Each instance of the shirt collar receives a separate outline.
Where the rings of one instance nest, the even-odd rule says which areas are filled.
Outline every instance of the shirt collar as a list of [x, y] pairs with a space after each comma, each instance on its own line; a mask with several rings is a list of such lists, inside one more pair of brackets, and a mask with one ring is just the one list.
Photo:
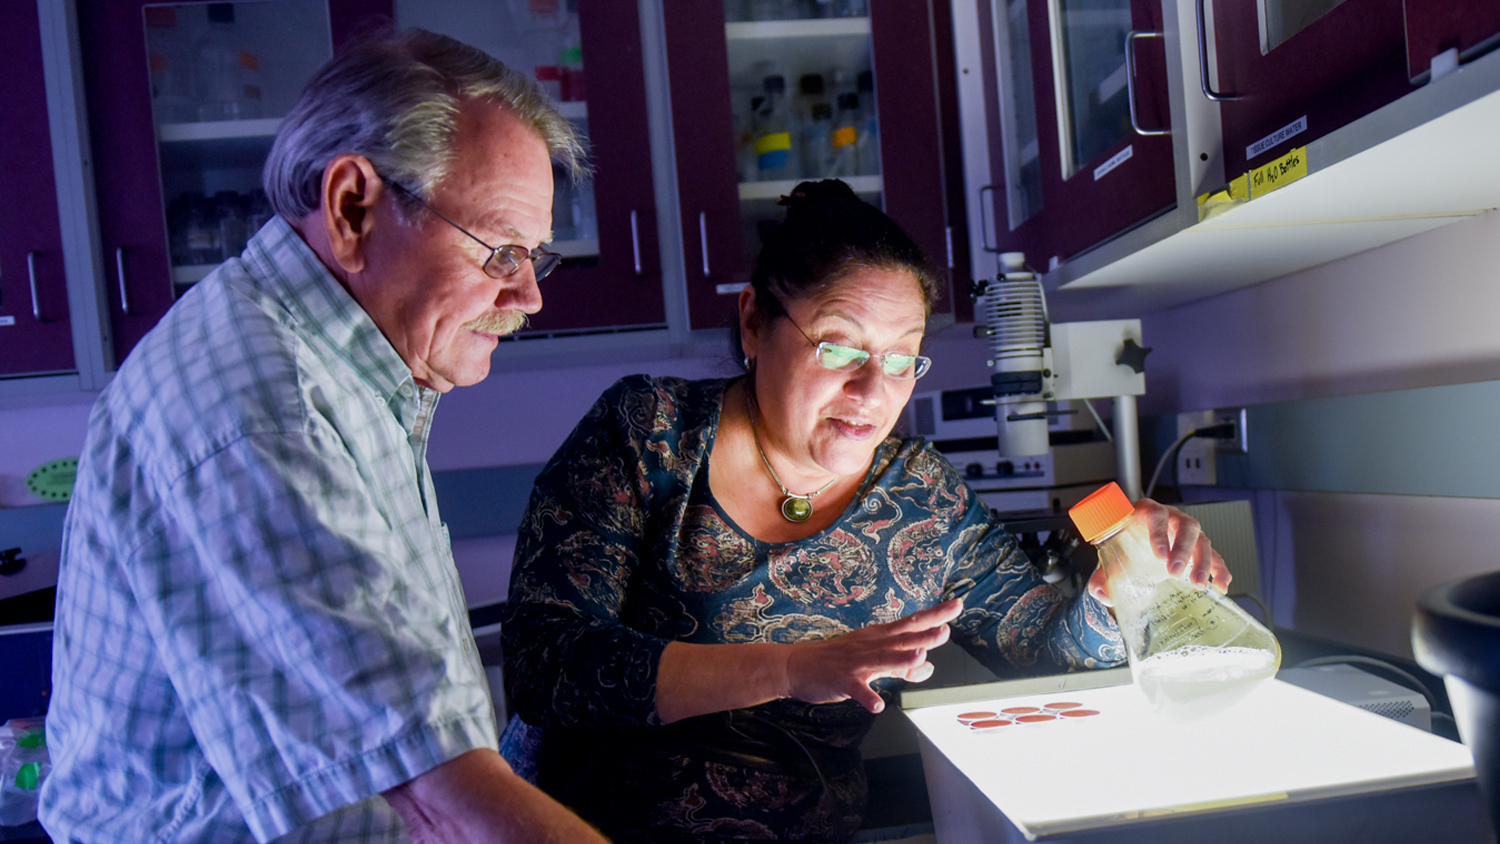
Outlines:
[[250, 240], [245, 259], [259, 266], [256, 277], [278, 280], [280, 289], [264, 291], [282, 301], [296, 323], [297, 331], [347, 361], [392, 408], [404, 423], [410, 423], [410, 413], [402, 408], [414, 408], [425, 391], [414, 382], [411, 371], [375, 323], [287, 221], [277, 215]]

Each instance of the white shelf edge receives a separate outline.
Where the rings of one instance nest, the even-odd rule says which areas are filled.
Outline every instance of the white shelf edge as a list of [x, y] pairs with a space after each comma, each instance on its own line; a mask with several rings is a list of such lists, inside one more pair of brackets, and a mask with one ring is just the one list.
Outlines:
[[163, 124], [158, 128], [159, 140], [164, 143], [174, 143], [274, 137], [281, 122], [281, 118], [263, 118], [254, 120], [220, 121]]
[[[738, 187], [741, 201], [774, 201], [790, 193], [797, 184], [803, 181], [815, 181], [823, 177], [808, 177], [804, 179], [797, 179], [740, 183]], [[842, 178], [856, 194], [865, 195], [880, 194], [883, 190], [883, 177], [878, 175], [846, 177]]]
[[810, 19], [779, 21], [732, 22], [726, 24], [726, 39], [732, 42], [765, 39], [795, 39], [841, 37], [869, 37], [871, 33], [870, 21], [868, 17]]

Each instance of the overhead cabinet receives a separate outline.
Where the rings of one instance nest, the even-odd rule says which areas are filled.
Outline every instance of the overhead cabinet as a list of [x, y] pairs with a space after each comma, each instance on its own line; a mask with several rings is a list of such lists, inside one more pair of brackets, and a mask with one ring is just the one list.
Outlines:
[[[901, 224], [941, 271], [952, 265], [950, 200], [943, 152], [943, 107], [955, 108], [937, 80], [947, 57], [948, 32], [934, 29], [943, 12], [927, 2], [794, 4], [693, 2], [664, 4], [672, 126], [690, 328], [723, 328], [734, 318], [737, 295], [747, 282], [762, 233], [785, 215], [776, 202], [801, 180], [838, 177]], [[954, 313], [953, 294], [939, 302], [939, 313]], [[827, 108], [825, 136], [818, 131], [820, 104]], [[845, 14], [823, 14], [838, 6]]]
[[[965, 133], [965, 174], [974, 266], [993, 269], [995, 252], [1021, 251], [1038, 271], [1061, 318], [1134, 316], [1296, 271], [1500, 206], [1500, 163], [1488, 149], [1500, 112], [1500, 53], [1490, 52], [1500, 28], [1500, 15], [1477, 3], [1473, 15], [1454, 16], [1450, 10], [1465, 3], [1403, 0], [1154, 0], [1138, 8], [1122, 0], [1013, 0], [981, 4], [971, 18], [955, 15], [961, 99], [967, 122], [989, 127], [987, 133]], [[1108, 55], [1125, 85], [1125, 108], [1116, 105], [1118, 136], [1091, 164], [1091, 191], [1071, 194], [1066, 180], [1079, 174], [1069, 97], [1080, 76], [1063, 34], [1106, 15], [1118, 22], [1094, 56]], [[1170, 152], [1148, 156], [1151, 166], [1132, 166], [1152, 139], [1170, 145]], [[1105, 104], [1114, 85], [1094, 85], [1094, 100]], [[1152, 124], [1160, 97], [1165, 98], [1166, 125]], [[1148, 78], [1156, 60], [1165, 80]], [[1105, 199], [1111, 179], [1123, 188]]]
[[1325, 135], [1413, 91], [1407, 68], [1403, 5], [1399, 0], [1197, 0], [1198, 5], [1212, 5], [1202, 31], [1213, 36], [1200, 70], [1199, 93], [1218, 103], [1223, 127], [1223, 156], [1227, 174], [1238, 174]]
[[1074, 255], [1172, 207], [1176, 200], [1165, 34], [1159, 0], [1014, 0], [978, 8], [980, 28], [995, 35], [980, 42], [984, 64], [997, 67], [998, 77], [986, 84], [985, 97], [1002, 107], [987, 110], [989, 165], [994, 183], [982, 187], [983, 218], [997, 222], [1000, 234], [979, 233], [992, 251], [1021, 251], [1037, 262]]
[[35, 3], [17, 3], [0, 30], [0, 71], [7, 82], [0, 89], [0, 109], [6, 116], [0, 135], [0, 163], [5, 170], [6, 188], [0, 192], [0, 377], [67, 372], [74, 370], [74, 354], [45, 89], [39, 22]]

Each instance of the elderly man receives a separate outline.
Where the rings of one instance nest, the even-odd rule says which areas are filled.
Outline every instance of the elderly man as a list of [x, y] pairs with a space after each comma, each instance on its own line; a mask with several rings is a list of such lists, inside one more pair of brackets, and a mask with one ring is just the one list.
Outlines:
[[134, 351], [94, 407], [64, 540], [48, 730], [54, 766], [42, 793], [42, 823], [57, 842], [238, 841], [599, 841], [597, 833], [515, 775], [498, 754], [493, 711], [424, 455], [438, 394], [485, 378], [496, 343], [542, 306], [537, 282], [558, 260], [540, 246], [549, 239], [553, 158], [575, 172], [581, 165], [582, 143], [531, 82], [475, 49], [441, 36], [414, 31], [368, 41], [338, 56], [319, 72], [281, 128], [266, 168], [266, 189], [278, 214], [245, 249], [184, 296]]

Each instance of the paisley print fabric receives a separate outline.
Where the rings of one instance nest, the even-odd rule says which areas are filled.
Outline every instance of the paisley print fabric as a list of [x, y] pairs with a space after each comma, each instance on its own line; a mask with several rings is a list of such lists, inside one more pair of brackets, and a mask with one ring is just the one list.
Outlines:
[[[1118, 632], [1104, 607], [1087, 597], [1069, 601], [1042, 580], [995, 515], [925, 440], [890, 438], [879, 446], [862, 489], [835, 524], [812, 538], [785, 544], [762, 543], [742, 532], [716, 503], [708, 484], [708, 463], [727, 382], [632, 376], [608, 389], [539, 475], [520, 531], [503, 630], [506, 687], [515, 714], [500, 747], [514, 767], [618, 841], [847, 840], [859, 827], [866, 789], [857, 749], [874, 717], [853, 702], [817, 705], [788, 700], [661, 725], [654, 709], [656, 668], [666, 643], [792, 642], [829, 637], [900, 617], [964, 592], [966, 610], [953, 624], [953, 639], [1002, 676], [1110, 666], [1125, 659]], [[875, 685], [888, 699], [900, 685], [885, 679]]]

